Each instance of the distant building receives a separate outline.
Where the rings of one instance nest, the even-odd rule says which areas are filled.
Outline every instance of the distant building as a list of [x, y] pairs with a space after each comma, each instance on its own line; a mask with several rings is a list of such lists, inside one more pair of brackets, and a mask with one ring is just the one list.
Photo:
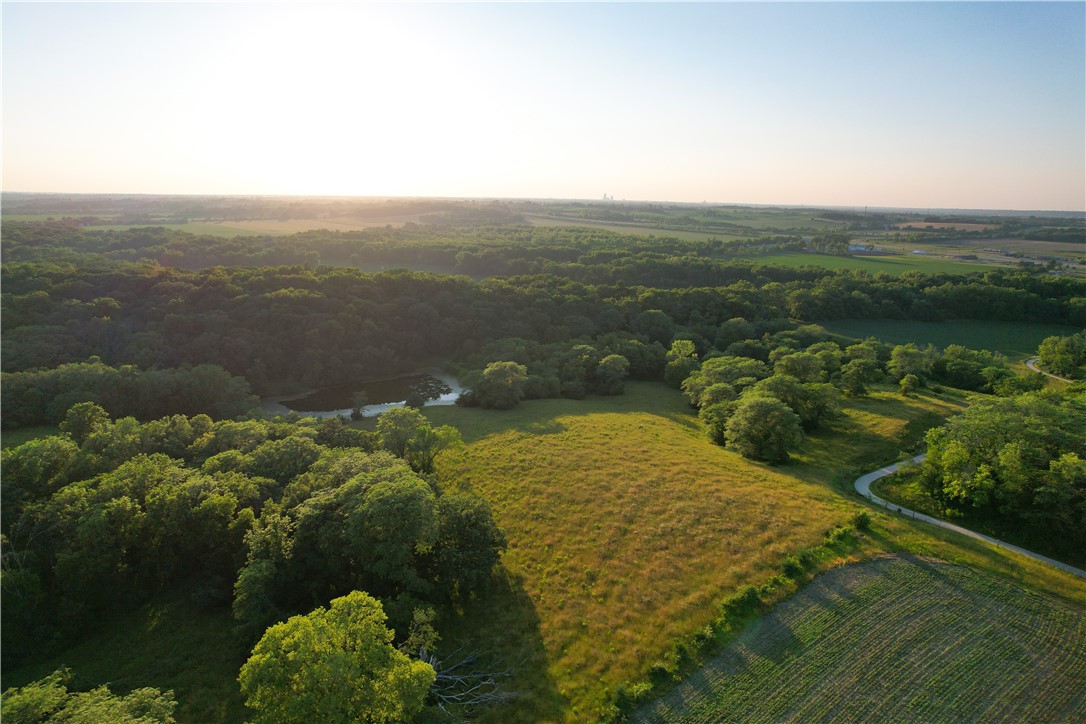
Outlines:
[[912, 252], [913, 254], [922, 255], [926, 255], [927, 253], [926, 251], [920, 250], [913, 250]]

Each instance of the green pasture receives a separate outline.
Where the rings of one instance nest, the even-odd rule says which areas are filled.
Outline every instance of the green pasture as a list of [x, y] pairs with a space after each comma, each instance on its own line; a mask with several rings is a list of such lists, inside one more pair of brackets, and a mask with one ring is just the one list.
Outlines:
[[16, 447], [30, 440], [53, 435], [59, 434], [59, 427], [47, 425], [45, 426], [37, 426], [14, 429], [3, 429], [0, 433], [0, 448]]
[[829, 331], [847, 338], [859, 340], [871, 336], [893, 344], [915, 343], [921, 346], [931, 344], [941, 348], [951, 344], [957, 344], [973, 349], [982, 349], [1001, 352], [1014, 361], [1035, 355], [1038, 346], [1044, 338], [1055, 335], [1064, 336], [1080, 332], [1079, 328], [1057, 324], [1041, 324], [1029, 322], [1016, 322], [965, 320], [938, 322], [924, 322], [908, 320], [848, 320], [821, 323]]

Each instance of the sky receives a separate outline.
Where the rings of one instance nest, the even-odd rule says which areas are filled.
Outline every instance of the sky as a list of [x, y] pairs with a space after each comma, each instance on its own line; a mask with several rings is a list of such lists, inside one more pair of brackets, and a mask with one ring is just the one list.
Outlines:
[[1016, 3], [406, 4], [2, 3], [2, 190], [48, 192], [413, 196], [617, 199], [699, 202], [1079, 211], [1086, 209], [1086, 2]]

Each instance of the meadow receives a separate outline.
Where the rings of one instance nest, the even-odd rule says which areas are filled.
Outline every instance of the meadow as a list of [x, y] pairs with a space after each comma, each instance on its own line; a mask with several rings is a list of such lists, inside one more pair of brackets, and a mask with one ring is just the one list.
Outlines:
[[[526, 402], [508, 413], [451, 407], [425, 409], [432, 421], [460, 428], [467, 446], [439, 458], [438, 475], [444, 486], [468, 488], [487, 497], [510, 540], [498, 591], [484, 602], [469, 605], [459, 619], [442, 622], [447, 644], [497, 653], [503, 660], [520, 662], [512, 687], [525, 695], [486, 717], [494, 721], [582, 720], [603, 717], [610, 690], [621, 683], [642, 678], [648, 667], [719, 614], [715, 604], [744, 584], [761, 584], [776, 574], [785, 556], [822, 542], [824, 532], [847, 521], [864, 503], [849, 491], [854, 475], [895, 459], [916, 444], [923, 432], [966, 404], [960, 396], [903, 398], [888, 391], [845, 403], [846, 415], [828, 430], [812, 435], [788, 465], [775, 468], [751, 462], [710, 443], [681, 394], [657, 384], [637, 383], [621, 397]], [[903, 550], [931, 554], [981, 567], [1074, 598], [1086, 589], [1073, 580], [1002, 552], [875, 511], [876, 527], [854, 556]]]
[[842, 567], [819, 577], [795, 596], [744, 630], [721, 655], [665, 697], [640, 711], [633, 721], [705, 722], [710, 721], [909, 721], [1082, 721], [1086, 713], [1086, 612], [1080, 607], [1030, 592], [967, 568], [911, 556], [894, 556]]
[[973, 349], [982, 349], [1000, 352], [1012, 360], [1018, 360], [1035, 355], [1038, 346], [1043, 339], [1052, 335], [1066, 336], [1082, 330], [1067, 325], [1020, 322], [961, 320], [942, 322], [925, 322], [909, 320], [849, 320], [826, 322], [822, 325], [832, 333], [857, 340], [872, 336], [893, 344], [915, 343], [922, 346], [931, 344], [941, 348], [951, 344], [957, 344]]

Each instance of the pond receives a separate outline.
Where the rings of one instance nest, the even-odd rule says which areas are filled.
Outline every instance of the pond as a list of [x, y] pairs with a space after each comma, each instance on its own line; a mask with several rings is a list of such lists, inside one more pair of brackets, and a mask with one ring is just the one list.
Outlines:
[[270, 397], [261, 401], [262, 408], [269, 414], [287, 414], [293, 411], [307, 416], [322, 417], [333, 417], [339, 415], [350, 415], [354, 406], [354, 397], [357, 392], [365, 392], [368, 403], [361, 408], [364, 416], [372, 416], [394, 408], [403, 406], [411, 389], [417, 385], [443, 383], [453, 390], [435, 399], [427, 401], [426, 405], [452, 405], [461, 392], [458, 380], [438, 370], [421, 372], [397, 377], [324, 387], [303, 395]]

